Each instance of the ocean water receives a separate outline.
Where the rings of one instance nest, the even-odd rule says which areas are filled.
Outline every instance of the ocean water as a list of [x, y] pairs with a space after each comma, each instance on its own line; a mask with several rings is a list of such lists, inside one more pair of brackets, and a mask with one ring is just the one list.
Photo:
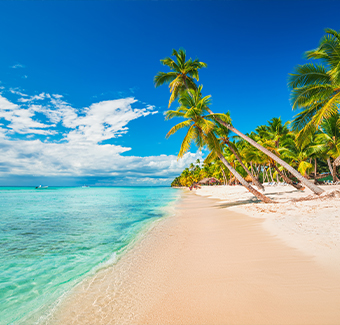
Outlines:
[[0, 188], [0, 324], [17, 324], [38, 323], [54, 304], [56, 300], [87, 276], [91, 275], [99, 269], [115, 262], [126, 246], [134, 240], [138, 234], [151, 223], [169, 213], [167, 209], [179, 196], [179, 191], [169, 188], [134, 187], [106, 188], [50, 188], [46, 189], [22, 188]]

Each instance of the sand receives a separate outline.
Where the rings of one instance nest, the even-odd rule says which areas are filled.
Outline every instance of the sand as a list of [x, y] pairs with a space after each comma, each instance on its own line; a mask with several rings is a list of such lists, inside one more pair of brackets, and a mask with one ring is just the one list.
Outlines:
[[340, 274], [334, 265], [321, 263], [312, 256], [288, 245], [279, 237], [264, 228], [265, 218], [250, 217], [233, 211], [225, 207], [226, 203], [216, 200], [204, 198], [187, 191], [178, 205], [175, 214], [160, 221], [115, 265], [100, 271], [93, 277], [82, 282], [64, 299], [48, 323], [53, 324], [306, 324], [339, 324], [340, 316]]
[[308, 188], [303, 191], [299, 191], [290, 186], [265, 186], [265, 190], [264, 194], [268, 196], [277, 203], [273, 204], [265, 204], [260, 202], [242, 186], [213, 186], [203, 187], [195, 192], [196, 194], [222, 200], [222, 204], [230, 211], [239, 212], [255, 218], [259, 218], [263, 220], [263, 227], [272, 234], [284, 241], [287, 245], [296, 248], [320, 262], [326, 264], [340, 272], [340, 186], [329, 185], [325, 186], [319, 186], [326, 191], [320, 196], [315, 196]]

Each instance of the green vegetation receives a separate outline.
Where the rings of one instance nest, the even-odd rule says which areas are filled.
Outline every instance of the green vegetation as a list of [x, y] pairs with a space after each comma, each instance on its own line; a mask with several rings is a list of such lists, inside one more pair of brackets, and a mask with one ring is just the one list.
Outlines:
[[[180, 106], [175, 110], [167, 110], [165, 119], [180, 118], [185, 120], [176, 125], [168, 132], [167, 137], [184, 128], [188, 129], [179, 152], [179, 158], [185, 154], [194, 142], [199, 149], [206, 147], [210, 152], [202, 165], [198, 162], [186, 169], [173, 181], [172, 186], [189, 186], [207, 177], [214, 177], [225, 184], [240, 183], [263, 202], [271, 202], [271, 200], [252, 187], [249, 182], [263, 190], [262, 182], [283, 181], [297, 188], [306, 186], [319, 195], [324, 191], [315, 185], [317, 179], [325, 176], [319, 174], [324, 170], [326, 161], [334, 181], [338, 181], [337, 174], [337, 167], [340, 163], [340, 119], [339, 115], [340, 91], [340, 34], [327, 28], [325, 36], [316, 50], [307, 52], [307, 58], [319, 59], [322, 63], [298, 66], [290, 77], [289, 83], [292, 93], [293, 109], [303, 109], [292, 122], [283, 124], [280, 118], [274, 118], [247, 135], [243, 134], [232, 126], [230, 113], [213, 113], [209, 108], [211, 96], [202, 96], [202, 86], [198, 86], [195, 81], [199, 80], [198, 70], [207, 66], [204, 62], [190, 59], [186, 61], [186, 52], [182, 49], [172, 52], [175, 59], [165, 58], [162, 63], [170, 68], [171, 72], [159, 72], [154, 79], [156, 87], [168, 82], [171, 94], [168, 107], [177, 99]], [[230, 138], [231, 131], [237, 135]]]
[[[298, 145], [296, 139], [297, 135], [294, 131], [290, 131], [287, 124], [283, 124], [280, 118], [274, 118], [265, 125], [260, 126], [253, 132], [248, 135], [267, 148], [274, 151], [294, 167], [298, 169], [306, 178], [321, 181], [332, 179], [333, 171], [337, 169], [333, 167], [334, 157], [340, 154], [340, 139], [339, 135], [333, 136], [325, 133], [326, 129], [321, 128], [314, 137], [308, 144]], [[238, 137], [234, 137], [234, 141], [230, 141], [250, 173], [261, 182], [295, 182], [298, 180], [287, 172], [268, 157]], [[191, 186], [193, 182], [198, 182], [204, 178], [213, 177], [221, 181], [222, 184], [235, 184], [236, 180], [226, 167], [217, 160], [210, 161], [207, 159], [202, 163], [198, 160], [183, 171], [180, 176], [176, 177], [171, 185], [174, 186]], [[247, 174], [231, 150], [226, 145], [223, 154], [230, 163], [247, 181], [251, 182], [252, 180]], [[327, 140], [332, 143], [337, 143], [333, 147], [328, 144]], [[332, 156], [335, 147], [338, 150], [336, 154]], [[335, 181], [338, 181], [337, 175], [334, 173]], [[339, 127], [330, 130], [340, 130]], [[298, 184], [291, 184], [299, 188]], [[327, 121], [328, 126], [331, 121]], [[277, 132], [272, 132], [274, 128]], [[326, 162], [330, 160], [330, 165]], [[340, 118], [336, 120], [340, 122]]]
[[321, 40], [319, 46], [315, 50], [307, 51], [305, 55], [307, 59], [312, 59], [314, 63], [309, 63], [297, 66], [289, 78], [289, 86], [291, 90], [291, 99], [293, 109], [303, 109], [294, 119], [292, 123], [292, 129], [299, 132], [299, 139], [314, 133], [325, 119], [327, 119], [339, 112], [340, 96], [340, 34], [332, 29], [325, 29], [326, 34]]

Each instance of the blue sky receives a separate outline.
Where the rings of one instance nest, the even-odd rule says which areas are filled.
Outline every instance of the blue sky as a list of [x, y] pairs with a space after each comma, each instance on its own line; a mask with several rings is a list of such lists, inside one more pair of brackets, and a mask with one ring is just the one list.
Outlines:
[[187, 164], [203, 155], [194, 149], [179, 162], [176, 157], [184, 134], [180, 132], [167, 140], [164, 136], [176, 121], [164, 121], [164, 112], [167, 108], [169, 93], [167, 86], [154, 89], [153, 78], [158, 71], [167, 71], [158, 60], [171, 55], [172, 49], [184, 48], [188, 56], [208, 63], [208, 68], [201, 70], [200, 79], [205, 95], [212, 94], [212, 110], [218, 112], [230, 111], [235, 126], [244, 132], [249, 132], [273, 117], [281, 116], [286, 122], [295, 114], [291, 109], [286, 79], [295, 66], [304, 63], [303, 53], [317, 46], [327, 27], [340, 30], [339, 12], [340, 1], [238, 1], [0, 1], [1, 52], [0, 60], [0, 185], [34, 185], [39, 184], [76, 186], [85, 183], [92, 185], [167, 185]]

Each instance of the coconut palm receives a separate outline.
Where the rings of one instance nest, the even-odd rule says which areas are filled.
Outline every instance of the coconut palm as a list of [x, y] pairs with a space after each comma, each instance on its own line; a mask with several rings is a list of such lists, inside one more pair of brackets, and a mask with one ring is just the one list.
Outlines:
[[289, 86], [291, 89], [291, 98], [293, 109], [303, 109], [296, 116], [292, 124], [294, 130], [305, 132], [311, 134], [316, 128], [320, 126], [324, 119], [327, 119], [339, 111], [340, 97], [340, 34], [334, 30], [330, 29], [325, 29], [326, 34], [321, 40], [318, 48], [305, 53], [307, 59], [319, 60], [319, 63], [309, 63], [297, 66], [289, 78]]
[[[198, 69], [207, 65], [197, 60], [196, 69], [192, 69], [187, 73], [185, 69], [181, 70], [177, 66], [170, 62], [171, 58], [167, 58], [160, 62], [169, 66], [172, 71], [172, 74], [168, 73], [168, 78], [166, 73], [159, 72], [155, 78], [155, 83], [156, 87], [171, 80], [170, 86], [171, 98], [170, 96], [169, 106], [173, 100], [178, 97], [179, 93], [185, 89], [186, 89], [190, 95], [190, 89], [196, 89], [196, 85], [194, 79], [198, 80]], [[292, 167], [273, 153], [263, 147], [250, 138], [239, 131], [226, 121], [223, 120], [223, 114], [213, 113], [208, 107], [207, 110], [213, 119], [220, 124], [224, 126], [261, 151], [270, 157], [275, 161], [288, 170], [288, 171], [316, 194], [319, 195], [325, 191], [310, 182], [300, 174]], [[184, 68], [185, 66], [185, 56], [181, 55], [181, 63]], [[169, 62], [168, 65], [162, 61]], [[187, 62], [192, 62], [190, 58]]]
[[[261, 138], [258, 142], [264, 147], [274, 153], [278, 156], [280, 156], [279, 149], [281, 144], [289, 138], [296, 139], [290, 131], [288, 127], [289, 121], [283, 124], [281, 118], [272, 118], [267, 125], [262, 125], [256, 128], [255, 130]], [[271, 173], [271, 168], [274, 168], [277, 174], [278, 174], [283, 178], [285, 182], [297, 189], [301, 189], [304, 187], [299, 184], [295, 184], [290, 178], [283, 173], [272, 158], [268, 157], [267, 162], [269, 166], [269, 170]]]
[[[221, 144], [214, 135], [213, 131], [215, 127], [215, 123], [211, 120], [215, 119], [211, 115], [206, 115], [210, 101], [210, 96], [202, 97], [201, 93], [202, 85], [195, 90], [189, 88], [187, 92], [181, 94], [179, 101], [180, 105], [177, 110], [168, 110], [166, 113], [166, 119], [170, 119], [176, 117], [181, 117], [187, 119], [171, 128], [166, 137], [168, 137], [184, 127], [188, 129], [181, 146], [178, 156], [180, 159], [190, 148], [193, 141], [199, 149], [206, 145], [212, 153], [210, 157], [215, 156], [212, 158], [218, 157], [243, 186], [244, 186], [259, 199], [267, 203], [271, 202], [270, 199], [254, 189], [251, 185], [246, 182], [242, 177], [229, 163], [222, 154], [222, 148]], [[228, 119], [225, 115], [223, 118]]]
[[[241, 150], [242, 154], [245, 159], [250, 165], [254, 175], [256, 176], [259, 181], [260, 181], [260, 176], [261, 172], [264, 168], [265, 164], [266, 164], [268, 159], [266, 155], [262, 152], [258, 150], [240, 137], [234, 135], [234, 139], [237, 139], [238, 146], [242, 148]], [[257, 144], [260, 140], [260, 139], [259, 135], [254, 132], [252, 132], [246, 135], [254, 140]]]
[[279, 148], [281, 140], [285, 140], [285, 139], [289, 134], [290, 131], [288, 127], [289, 123], [290, 122], [287, 122], [283, 124], [281, 119], [280, 117], [278, 118], [273, 118], [269, 121], [267, 122], [268, 124], [257, 127], [255, 130], [259, 135], [261, 137], [266, 139], [266, 142], [273, 142], [273, 146], [277, 148]]
[[204, 67], [208, 67], [206, 63], [198, 61], [198, 59], [192, 60], [191, 58], [186, 62], [186, 53], [184, 49], [179, 49], [179, 51], [173, 50], [172, 55], [176, 57], [176, 61], [169, 57], [168, 57], [160, 61], [162, 64], [169, 67], [171, 71], [166, 73], [162, 72], [157, 73], [154, 79], [155, 86], [157, 87], [166, 83], [170, 84], [169, 85], [171, 95], [169, 102], [169, 107], [174, 100], [177, 99], [180, 93], [188, 88], [193, 89], [197, 89], [194, 79], [199, 80], [199, 75], [198, 70]]
[[[321, 132], [316, 137], [317, 143], [321, 145], [321, 151], [326, 155], [329, 168], [331, 173], [333, 177], [333, 181], [337, 181], [336, 168], [336, 160], [340, 155], [340, 114], [338, 113], [332, 116], [326, 120], [321, 124]], [[335, 163], [331, 164], [330, 158], [334, 158], [334, 162]]]
[[[254, 176], [244, 164], [240, 156], [240, 154], [234, 144], [230, 141], [229, 136], [230, 133], [228, 129], [223, 126], [219, 124], [217, 124], [215, 131], [215, 132], [218, 136], [222, 142], [222, 143], [227, 145], [229, 149], [234, 155], [235, 157], [238, 161], [241, 166], [246, 172], [250, 177], [255, 185], [260, 189], [264, 191], [265, 190], [261, 183], [257, 180]], [[229, 112], [226, 115], [231, 123], [230, 115]]]
[[221, 114], [215, 114], [210, 110], [207, 111], [214, 117], [216, 121], [226, 127], [233, 132], [248, 142], [252, 145], [257, 149], [261, 151], [273, 160], [279, 164], [287, 170], [302, 183], [316, 194], [319, 195], [325, 191], [309, 181], [304, 177], [296, 170], [291, 166], [272, 152], [265, 148], [255, 141], [246, 135], [242, 133], [236, 129], [226, 122], [222, 121], [220, 117]]
[[[321, 150], [319, 145], [314, 142], [311, 136], [310, 141], [306, 142], [300, 142], [293, 138], [288, 138], [285, 142], [282, 148], [278, 149], [284, 158], [290, 160], [291, 164], [295, 166], [301, 174], [305, 177], [307, 177], [309, 173], [312, 169], [313, 165], [311, 162], [313, 155], [317, 153]], [[294, 135], [297, 137], [297, 134]]]

